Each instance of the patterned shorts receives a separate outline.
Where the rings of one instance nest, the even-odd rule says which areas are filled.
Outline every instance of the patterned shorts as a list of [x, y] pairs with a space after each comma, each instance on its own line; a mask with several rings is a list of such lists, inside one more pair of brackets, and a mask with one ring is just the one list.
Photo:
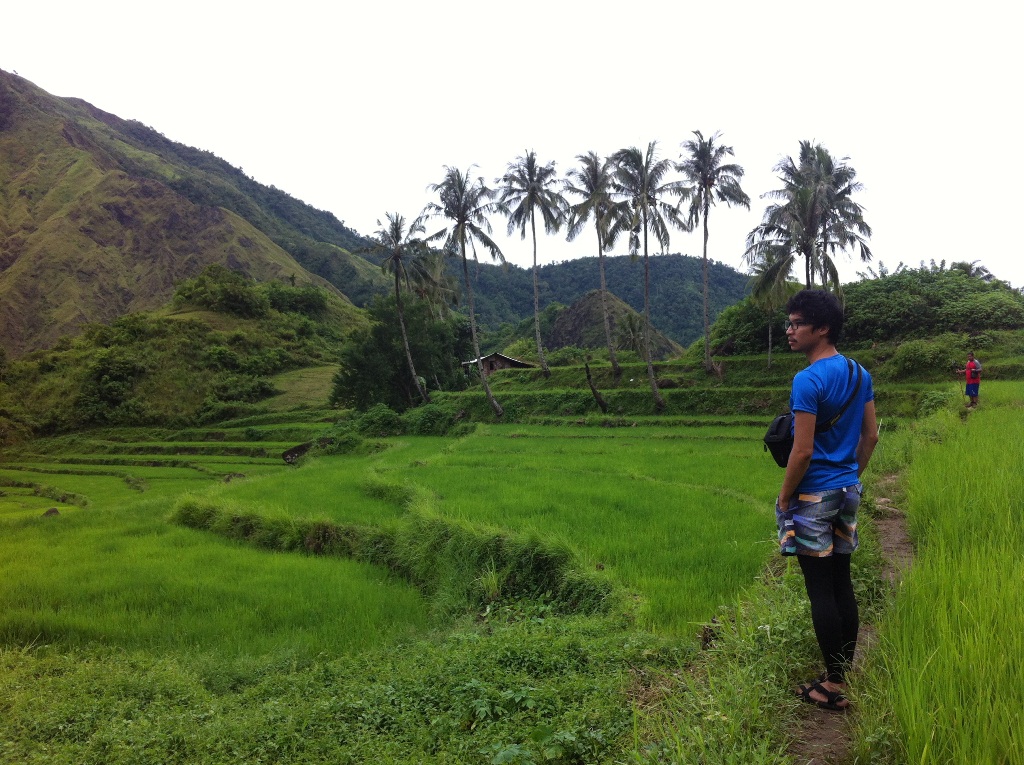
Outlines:
[[781, 555], [806, 555], [824, 558], [834, 553], [850, 554], [858, 547], [857, 524], [857, 513], [863, 488], [859, 483], [843, 488], [830, 490], [820, 494], [800, 494], [792, 498], [787, 509], [782, 511], [776, 504], [776, 514]]

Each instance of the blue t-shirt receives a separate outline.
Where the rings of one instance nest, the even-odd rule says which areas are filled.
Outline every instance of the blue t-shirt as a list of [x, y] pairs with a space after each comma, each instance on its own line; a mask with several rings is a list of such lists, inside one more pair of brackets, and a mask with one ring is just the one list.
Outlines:
[[[856, 484], [858, 480], [858, 467], [856, 451], [859, 442], [865, 404], [874, 399], [872, 380], [867, 371], [862, 369], [860, 388], [855, 397], [833, 428], [823, 433], [815, 433], [813, 454], [810, 464], [797, 489], [798, 493], [817, 493]], [[856, 363], [851, 377], [847, 358], [838, 354], [817, 361], [794, 376], [789, 408], [794, 412], [807, 412], [816, 415], [816, 425], [824, 423], [836, 414], [853, 392], [857, 378]]]

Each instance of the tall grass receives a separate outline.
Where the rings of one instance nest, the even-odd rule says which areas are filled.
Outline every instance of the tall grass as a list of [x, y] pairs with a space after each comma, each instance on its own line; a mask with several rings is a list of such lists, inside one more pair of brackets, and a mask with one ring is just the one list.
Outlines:
[[[918, 554], [881, 632], [882, 648], [871, 676], [876, 702], [864, 722], [865, 749], [888, 740], [893, 761], [921, 763], [1024, 763], [1019, 731], [1024, 729], [1024, 687], [1021, 683], [1024, 648], [1024, 525], [1021, 520], [1024, 486], [1019, 447], [1024, 441], [1024, 389], [1019, 385], [986, 383], [982, 407], [963, 422], [940, 414], [928, 437], [915, 445], [907, 478], [908, 512]], [[890, 718], [880, 712], [885, 706], [893, 709]]]
[[344, 455], [321, 459], [296, 470], [255, 481], [223, 486], [208, 496], [213, 499], [260, 506], [298, 518], [321, 517], [340, 523], [383, 524], [414, 514], [421, 520], [435, 516], [452, 522], [544, 541], [572, 550], [583, 571], [598, 572], [641, 595], [641, 613], [645, 626], [690, 635], [718, 604], [731, 597], [754, 578], [774, 549], [772, 497], [782, 476], [760, 447], [760, 429], [737, 427], [570, 429], [535, 426], [496, 426], [457, 441], [425, 437], [396, 438], [393, 448], [377, 456]]
[[152, 500], [106, 510], [89, 508], [54, 519], [36, 517], [2, 522], [0, 533], [0, 644], [27, 645], [56, 642], [68, 646], [102, 645], [167, 652], [213, 653], [226, 662], [243, 656], [275, 656], [306, 660], [321, 653], [338, 654], [376, 644], [382, 639], [423, 629], [428, 613], [421, 596], [410, 585], [390, 579], [383, 570], [349, 561], [330, 561], [258, 551], [166, 524], [167, 503]]

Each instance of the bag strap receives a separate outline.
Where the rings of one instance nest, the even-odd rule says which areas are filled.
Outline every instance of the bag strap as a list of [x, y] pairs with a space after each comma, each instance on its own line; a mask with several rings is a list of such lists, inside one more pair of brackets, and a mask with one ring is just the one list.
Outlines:
[[859, 391], [861, 380], [862, 367], [851, 359], [847, 358], [848, 366], [848, 383], [852, 379], [854, 364], [857, 368], [857, 377], [856, 384], [852, 393], [837, 413], [830, 419], [815, 428], [815, 433], [822, 433], [826, 432], [836, 425], [840, 418], [856, 397]]

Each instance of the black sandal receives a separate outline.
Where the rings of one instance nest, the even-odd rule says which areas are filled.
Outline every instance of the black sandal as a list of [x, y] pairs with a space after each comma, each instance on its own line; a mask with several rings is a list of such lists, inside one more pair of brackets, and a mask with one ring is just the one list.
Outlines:
[[[816, 680], [808, 684], [801, 685], [795, 693], [803, 702], [815, 705], [819, 708], [830, 711], [845, 712], [849, 709], [849, 701], [840, 691], [830, 691], [822, 685], [822, 681]], [[827, 700], [821, 701], [811, 697], [811, 691], [816, 691]], [[847, 702], [841, 706], [840, 702]]]

